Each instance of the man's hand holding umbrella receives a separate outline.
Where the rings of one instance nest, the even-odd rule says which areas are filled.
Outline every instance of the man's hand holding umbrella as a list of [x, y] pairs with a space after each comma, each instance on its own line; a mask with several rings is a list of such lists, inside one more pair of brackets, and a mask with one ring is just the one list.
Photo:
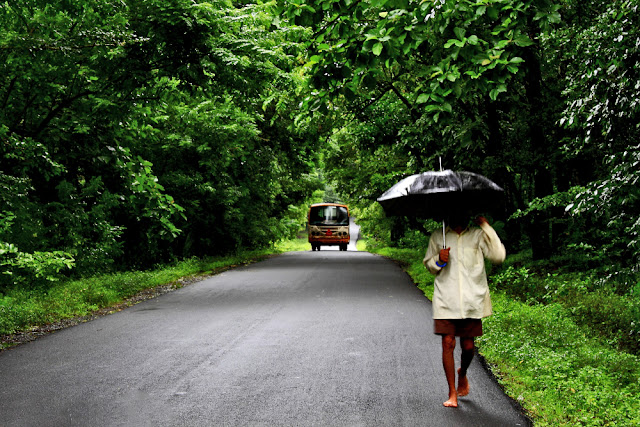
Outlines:
[[444, 248], [440, 250], [439, 256], [440, 264], [438, 264], [438, 266], [443, 267], [449, 262], [449, 254], [450, 248]]

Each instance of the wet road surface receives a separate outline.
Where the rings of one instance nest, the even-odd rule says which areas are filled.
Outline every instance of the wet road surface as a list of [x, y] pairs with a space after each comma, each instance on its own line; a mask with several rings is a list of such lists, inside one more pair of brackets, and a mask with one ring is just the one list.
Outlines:
[[323, 250], [319, 252], [293, 252], [224, 273], [115, 313], [0, 353], [0, 426], [461, 426], [523, 426], [528, 424], [475, 359], [469, 371], [471, 394], [461, 399], [458, 410], [441, 406], [448, 395], [441, 362], [440, 339], [432, 333], [431, 304], [395, 264], [379, 256], [353, 251]]

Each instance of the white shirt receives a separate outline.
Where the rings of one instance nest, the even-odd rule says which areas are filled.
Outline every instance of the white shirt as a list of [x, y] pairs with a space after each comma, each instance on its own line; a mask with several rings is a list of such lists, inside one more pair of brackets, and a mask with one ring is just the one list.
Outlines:
[[423, 263], [436, 276], [434, 284], [433, 307], [433, 319], [458, 319], [473, 318], [477, 319], [490, 316], [492, 312], [491, 300], [485, 270], [484, 257], [495, 263], [501, 263], [506, 258], [506, 251], [494, 229], [486, 222], [479, 228], [472, 228], [464, 230], [461, 234], [447, 228], [446, 233], [446, 246], [450, 247], [449, 260], [445, 267], [438, 267], [435, 261], [439, 262], [439, 253], [443, 246], [443, 239], [442, 232], [433, 232]]

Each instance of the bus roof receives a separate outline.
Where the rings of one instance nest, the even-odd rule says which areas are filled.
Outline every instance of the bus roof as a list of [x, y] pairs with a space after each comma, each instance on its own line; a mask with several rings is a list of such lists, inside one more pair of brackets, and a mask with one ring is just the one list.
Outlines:
[[348, 206], [344, 204], [338, 203], [315, 203], [317, 204], [312, 204], [310, 207], [330, 206], [340, 206], [348, 208]]

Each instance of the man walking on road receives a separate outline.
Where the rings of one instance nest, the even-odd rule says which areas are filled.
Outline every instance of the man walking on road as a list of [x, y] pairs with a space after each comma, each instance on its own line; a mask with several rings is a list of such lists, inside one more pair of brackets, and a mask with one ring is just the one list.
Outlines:
[[[445, 236], [440, 232], [433, 232], [423, 262], [427, 269], [435, 275], [433, 302], [434, 332], [442, 336], [442, 359], [449, 390], [449, 397], [443, 406], [458, 407], [458, 396], [466, 396], [469, 392], [469, 384], [467, 378], [467, 371], [474, 354], [474, 337], [482, 335], [482, 318], [490, 316], [492, 312], [490, 296], [484, 264], [484, 257], [497, 264], [504, 262], [506, 251], [497, 234], [484, 217], [478, 217], [475, 221], [479, 227], [468, 228], [468, 217], [456, 215], [451, 217]], [[458, 387], [455, 386], [455, 370], [454, 351], [456, 343], [456, 336], [460, 336], [461, 354], [461, 366], [458, 370]], [[449, 247], [444, 247], [444, 238]]]

